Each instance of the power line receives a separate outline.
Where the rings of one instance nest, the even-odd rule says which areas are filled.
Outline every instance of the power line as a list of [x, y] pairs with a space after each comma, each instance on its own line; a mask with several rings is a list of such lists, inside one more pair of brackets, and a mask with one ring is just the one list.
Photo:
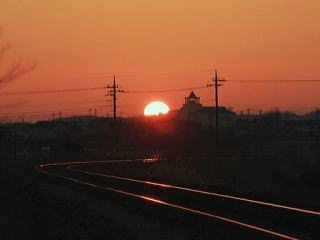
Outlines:
[[204, 86], [196, 86], [198, 87], [181, 88], [177, 89], [173, 89], [157, 90], [141, 90], [127, 91], [123, 91], [123, 93], [134, 94], [138, 94], [143, 93], [141, 94], [148, 93], [165, 93], [172, 92], [187, 91], [192, 90], [205, 89], [208, 87]]
[[[108, 87], [98, 87], [94, 88], [89, 88], [73, 89], [69, 89], [51, 90], [47, 90], [31, 91], [11, 92], [0, 92], [0, 96], [17, 95], [22, 95], [41, 94], [59, 93], [74, 92], [85, 91], [96, 90], [100, 90], [110, 88]], [[208, 87], [202, 86], [196, 86], [198, 87], [194, 87], [175, 89], [155, 90], [141, 90], [125, 91], [121, 91], [121, 93], [135, 94], [144, 93], [158, 93], [175, 92], [193, 90], [201, 89], [205, 89]]]
[[[51, 109], [47, 110], [23, 112], [17, 113], [18, 112], [12, 113], [0, 113], [0, 118], [6, 118], [4, 117], [14, 118], [18, 118], [32, 116], [46, 116], [51, 115], [52, 117], [52, 112], [57, 114], [66, 113], [73, 113], [71, 112], [77, 113], [81, 112], [85, 113], [87, 112], [86, 108], [82, 107], [78, 108], [74, 108], [60, 109], [59, 108], [54, 110]], [[132, 105], [121, 106], [117, 105], [117, 109], [122, 108], [140, 109], [144, 107], [141, 105], [136, 105], [132, 106]], [[100, 105], [93, 107], [92, 108], [92, 109], [97, 108], [106, 108], [109, 110], [113, 109], [114, 105], [112, 104], [107, 104], [105, 105]], [[90, 101], [84, 101], [82, 102], [77, 102], [61, 104], [61, 105], [65, 105], [79, 103], [87, 103], [92, 102]], [[171, 107], [177, 107], [182, 105], [182, 103], [177, 103], [173, 104], [170, 104]], [[212, 99], [206, 99], [202, 101], [204, 102], [208, 102], [214, 100]], [[48, 105], [31, 105], [34, 106], [50, 106], [50, 104]], [[98, 101], [91, 101], [93, 102], [102, 102], [105, 100], [96, 100]], [[55, 106], [57, 105], [53, 104], [51, 105]]]
[[44, 90], [26, 91], [8, 92], [0, 92], [0, 95], [17, 95], [34, 94], [40, 94], [57, 93], [75, 92], [84, 91], [99, 90], [106, 89], [106, 87], [95, 87], [91, 88], [87, 88], [69, 89], [51, 90]]
[[88, 103], [101, 102], [105, 102], [105, 100], [91, 100], [93, 101], [88, 101], [72, 102], [61, 103], [47, 104], [42, 104], [30, 105], [26, 104], [26, 105], [21, 104], [16, 106], [0, 106], [0, 109], [14, 108], [27, 107], [38, 107], [55, 106], [72, 105], [83, 104]]
[[[0, 121], [7, 119], [7, 120], [22, 119], [36, 119], [40, 120], [41, 119], [45, 119], [49, 120], [53, 118], [53, 116], [58, 116], [62, 114], [64, 112], [63, 117], [82, 116], [88, 116], [88, 109], [82, 109], [84, 108], [77, 110], [73, 109], [66, 110], [68, 109], [57, 111], [36, 112], [20, 113], [22, 114], [16, 113], [15, 115], [7, 114], [6, 115], [2, 114], [0, 116]], [[304, 111], [293, 110], [289, 110], [287, 111], [295, 113], [299, 112], [305, 114], [309, 112], [315, 112], [309, 109], [305, 109]], [[141, 106], [120, 106], [117, 107], [124, 108], [141, 108]], [[97, 109], [103, 107], [107, 107], [105, 106], [98, 106], [92, 109]], [[254, 109], [250, 109], [250, 111], [252, 110], [258, 112], [262, 111], [260, 110]], [[111, 106], [106, 106], [112, 108], [113, 108], [113, 105], [109, 105]], [[245, 111], [240, 111], [243, 112]]]
[[[58, 111], [65, 112], [73, 112], [86, 111], [83, 109], [88, 109], [87, 108], [82, 108], [84, 107], [80, 108], [72, 108], [66, 109], [48, 110], [42, 111], [30, 112], [12, 113], [0, 113], [0, 116], [16, 116], [18, 117], [32, 115], [40, 115], [45, 114], [43, 115], [49, 114], [53, 112], [60, 112]], [[110, 107], [108, 106], [102, 106], [105, 107]]]
[[[22, 120], [23, 123], [25, 119], [34, 120], [51, 120], [56, 116], [62, 116], [62, 112], [67, 114], [63, 114], [63, 116], [64, 118], [69, 117], [81, 116], [82, 117], [89, 117], [88, 110], [86, 109], [87, 110], [69, 111], [63, 111], [56, 112], [58, 111], [52, 112], [48, 111], [43, 113], [31, 114], [17, 115], [13, 115], [1, 116], [0, 114], [0, 122], [4, 120], [8, 120], [10, 121], [19, 119]], [[95, 113], [96, 115], [96, 111], [94, 111]]]
[[[107, 87], [94, 87], [90, 88], [86, 88], [70, 89], [48, 90], [37, 90], [9, 92], [0, 92], [0, 96], [14, 95], [43, 94], [57, 93], [76, 92], [82, 91], [101, 90], [109, 88]], [[226, 80], [226, 82], [233, 83], [305, 83], [320, 82], [320, 79], [296, 79], [286, 80], [282, 79], [274, 80], [248, 80], [242, 79], [244, 80]], [[122, 91], [122, 93], [131, 94], [135, 94], [158, 93], [166, 93], [183, 91], [194, 90], [205, 89], [208, 87], [204, 86], [194, 86], [196, 87], [180, 88], [175, 89], [153, 90], [140, 90]]]
[[292, 83], [309, 82], [320, 82], [320, 79], [293, 79], [289, 80], [280, 79], [276, 80], [226, 80], [227, 82], [234, 83], [232, 82], [239, 83]]
[[[124, 105], [126, 106], [120, 105], [122, 106], [117, 105], [117, 108], [126, 109], [140, 109], [144, 107], [144, 105]], [[184, 102], [179, 102], [181, 103], [176, 103], [168, 104], [171, 109], [172, 110], [173, 110], [172, 107], [182, 107], [183, 103]], [[201, 99], [201, 103], [207, 103], [211, 102], [215, 100], [214, 98], [207, 98], [202, 100]], [[98, 108], [101, 107], [106, 107], [104, 106], [98, 106]]]

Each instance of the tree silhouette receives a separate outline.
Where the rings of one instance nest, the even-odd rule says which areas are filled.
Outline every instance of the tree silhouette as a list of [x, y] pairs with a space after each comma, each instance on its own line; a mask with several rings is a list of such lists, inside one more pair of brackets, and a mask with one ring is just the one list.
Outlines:
[[5, 55], [10, 48], [10, 44], [3, 44], [2, 41], [2, 32], [0, 28], [0, 70], [1, 68], [0, 75], [0, 88], [5, 84], [10, 82], [31, 71], [36, 67], [36, 63], [26, 66], [19, 60], [15, 62], [10, 66], [6, 69], [2, 70], [3, 62]]

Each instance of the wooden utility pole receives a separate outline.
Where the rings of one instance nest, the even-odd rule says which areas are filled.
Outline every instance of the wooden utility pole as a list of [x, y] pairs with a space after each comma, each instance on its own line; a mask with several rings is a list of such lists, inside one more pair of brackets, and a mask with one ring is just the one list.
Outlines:
[[250, 120], [250, 117], [251, 109], [249, 108], [246, 109], [247, 113], [247, 118], [246, 116], [247, 120]]
[[114, 75], [113, 81], [113, 85], [111, 86], [107, 86], [107, 89], [112, 89], [110, 90], [109, 90], [107, 95], [110, 96], [112, 96], [113, 104], [113, 117], [115, 121], [117, 118], [117, 92], [124, 92], [121, 90], [119, 90], [119, 88], [117, 84], [116, 83], [116, 79]]
[[240, 112], [240, 119], [243, 120], [244, 111], [242, 109]]
[[225, 79], [219, 79], [218, 76], [217, 69], [215, 69], [214, 72], [213, 84], [209, 84], [206, 86], [211, 87], [213, 86], [215, 91], [215, 121], [216, 139], [216, 150], [218, 153], [219, 145], [219, 102], [218, 87], [223, 85], [221, 82], [225, 81]]
[[18, 133], [14, 132], [14, 158], [15, 162], [17, 159], [17, 134]]
[[218, 87], [218, 79], [217, 70], [215, 70], [214, 84], [215, 90], [215, 101], [216, 117], [216, 131], [218, 137], [219, 123], [219, 104]]
[[117, 99], [116, 94], [117, 96], [116, 86], [116, 82], [115, 77], [114, 75], [113, 90], [113, 116], [115, 121], [117, 118]]
[[316, 120], [318, 128], [320, 127], [320, 122], [319, 119], [320, 121], [319, 116], [320, 118], [319, 113], [319, 108], [316, 108]]

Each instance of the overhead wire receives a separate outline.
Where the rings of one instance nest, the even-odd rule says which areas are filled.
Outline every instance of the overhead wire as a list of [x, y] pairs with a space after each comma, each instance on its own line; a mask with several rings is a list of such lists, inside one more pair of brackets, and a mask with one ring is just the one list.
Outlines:
[[[17, 95], [40, 94], [61, 93], [72, 92], [87, 91], [96, 90], [100, 90], [107, 89], [106, 85], [103, 87], [79, 88], [69, 89], [45, 90], [38, 90], [22, 91], [4, 92], [0, 92], [0, 95], [5, 95], [3, 96], [12, 95]], [[225, 82], [236, 83], [303, 83], [310, 82], [308, 83], [316, 82], [320, 82], [320, 79], [296, 79], [286, 80], [282, 79], [274, 80], [248, 80], [244, 79], [242, 80], [224, 80]], [[193, 86], [195, 87], [181, 88], [170, 89], [156, 90], [129, 90], [121, 91], [120, 93], [134, 94], [143, 93], [166, 93], [183, 91], [194, 90], [205, 89], [211, 86]]]
[[41, 90], [25, 91], [7, 92], [0, 92], [0, 95], [21, 95], [36, 94], [40, 94], [57, 93], [75, 92], [83, 91], [100, 90], [108, 88], [106, 87], [94, 87], [90, 88], [85, 88], [69, 89], [51, 90]]
[[57, 106], [72, 105], [83, 104], [90, 103], [112, 101], [110, 100], [91, 100], [93, 101], [88, 101], [70, 102], [62, 103], [44, 104], [29, 105], [27, 104], [20, 104], [16, 106], [11, 106], [7, 107], [6, 105], [0, 106], [0, 109], [14, 108], [27, 107], [40, 107], [53, 106]]
[[320, 82], [320, 79], [296, 79], [286, 80], [282, 79], [274, 80], [248, 80], [242, 79], [244, 80], [226, 80], [224, 81], [229, 82], [234, 83], [232, 82], [239, 83], [292, 83], [311, 82]]
[[[40, 94], [66, 93], [71, 92], [76, 92], [98, 90], [103, 90], [109, 88], [105, 86], [105, 87], [78, 88], [67, 89], [47, 90], [38, 90], [22, 91], [4, 92], [0, 92], [0, 96], [10, 96]], [[320, 79], [291, 79], [287, 80], [283, 79], [273, 80], [260, 80], [238, 79], [236, 80], [226, 80], [225, 83], [315, 83], [320, 82]], [[206, 89], [211, 86], [193, 86], [195, 87], [181, 88], [168, 89], [158, 90], [138, 90], [122, 91], [119, 93], [128, 94], [142, 94], [163, 93], [180, 92], [194, 90]], [[49, 104], [29, 105], [29, 107], [42, 106], [58, 106], [78, 104], [83, 104], [93, 102], [107, 102], [112, 100], [98, 100], [94, 101], [90, 101], [74, 102], [67, 103]], [[37, 114], [39, 117], [40, 113], [38, 112], [29, 112], [23, 113], [16, 117], [28, 116]], [[62, 109], [56, 110], [56, 112], [63, 111], [63, 112], [74, 111], [74, 107], [72, 110]], [[46, 111], [48, 112], [43, 112], [42, 116], [46, 116], [50, 115], [50, 111]], [[98, 106], [95, 108], [108, 108], [112, 106]], [[15, 117], [8, 114], [4, 114], [8, 117]], [[126, 108], [130, 108], [128, 105], [125, 109]], [[5, 118], [2, 115], [1, 118]], [[18, 106], [14, 108], [21, 107]]]
[[156, 90], [137, 90], [127, 91], [123, 91], [123, 93], [135, 94], [138, 93], [160, 93], [177, 92], [181, 91], [196, 90], [209, 88], [206, 86], [195, 86], [197, 87], [182, 88], [176, 89], [172, 89]]
[[[52, 113], [56, 113], [55, 114], [60, 112], [63, 113], [68, 112], [66, 113], [75, 112], [89, 112], [90, 107], [86, 108], [80, 107], [82, 108], [62, 109], [50, 110], [42, 111], [30, 112], [12, 113], [0, 113], [0, 117], [7, 116], [17, 117], [21, 117], [31, 115], [51, 115]], [[93, 110], [96, 108], [107, 107], [111, 107], [111, 104], [110, 106], [106, 105], [108, 106], [95, 106], [90, 108]]]

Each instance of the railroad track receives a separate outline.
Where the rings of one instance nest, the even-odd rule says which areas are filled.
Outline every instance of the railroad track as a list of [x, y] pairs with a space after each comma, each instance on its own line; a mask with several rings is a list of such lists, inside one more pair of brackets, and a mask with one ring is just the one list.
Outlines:
[[[106, 191], [118, 194], [124, 197], [148, 202], [156, 206], [160, 206], [204, 218], [227, 225], [226, 229], [230, 229], [230, 233], [239, 235], [241, 239], [285, 239], [289, 240], [304, 239], [320, 239], [319, 229], [320, 225], [320, 211], [311, 210], [261, 201], [234, 196], [215, 192], [211, 192], [190, 188], [124, 177], [90, 170], [90, 166], [97, 165], [111, 165], [138, 163], [142, 163], [147, 160], [115, 160], [113, 161], [102, 161], [76, 162], [45, 164], [36, 166], [35, 170], [43, 174], [77, 184], [102, 191]], [[244, 235], [243, 232], [248, 232], [248, 235]], [[233, 233], [232, 228], [237, 228]], [[229, 230], [222, 229], [225, 232]]]

